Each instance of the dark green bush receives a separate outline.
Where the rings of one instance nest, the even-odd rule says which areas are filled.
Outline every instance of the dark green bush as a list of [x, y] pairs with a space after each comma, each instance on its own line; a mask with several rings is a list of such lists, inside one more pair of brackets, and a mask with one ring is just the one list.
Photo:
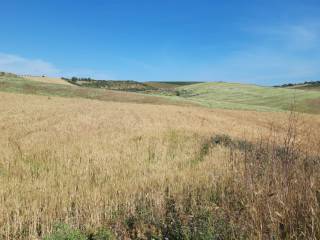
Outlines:
[[213, 145], [217, 145], [230, 146], [232, 143], [232, 139], [227, 135], [223, 134], [221, 135], [216, 135], [213, 137], [212, 137], [211, 141]]

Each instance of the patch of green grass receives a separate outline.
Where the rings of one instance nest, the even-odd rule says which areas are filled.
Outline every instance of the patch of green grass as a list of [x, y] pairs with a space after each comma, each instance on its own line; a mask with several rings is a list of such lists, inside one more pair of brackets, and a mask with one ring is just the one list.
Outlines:
[[234, 83], [214, 82], [212, 83], [203, 83], [190, 85], [177, 88], [176, 90], [179, 91], [179, 96], [171, 97], [177, 99], [182, 98], [208, 107], [217, 108], [249, 110], [266, 111], [280, 111], [291, 110], [293, 105], [296, 111], [311, 113], [320, 113], [320, 107], [317, 101], [311, 102], [314, 100], [320, 99], [320, 91], [309, 91], [290, 89], [269, 87], [265, 87], [254, 85]]
[[65, 224], [59, 224], [54, 227], [54, 229], [53, 233], [48, 236], [45, 237], [44, 240], [87, 240], [86, 236], [77, 229], [74, 229], [69, 226]]
[[52, 233], [45, 237], [44, 240], [114, 240], [115, 238], [111, 231], [107, 229], [100, 229], [96, 232], [92, 233], [86, 233], [82, 232], [78, 229], [73, 228], [66, 224], [57, 224], [54, 228]]

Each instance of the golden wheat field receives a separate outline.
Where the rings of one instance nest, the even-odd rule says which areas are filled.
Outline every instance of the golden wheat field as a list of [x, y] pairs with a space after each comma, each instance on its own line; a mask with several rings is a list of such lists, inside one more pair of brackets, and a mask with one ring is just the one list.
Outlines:
[[25, 80], [30, 80], [43, 83], [58, 84], [67, 85], [71, 86], [73, 85], [64, 80], [60, 78], [55, 77], [39, 76], [24, 76], [23, 78], [27, 79]]
[[[286, 141], [288, 113], [263, 113], [259, 112], [219, 110], [188, 106], [182, 106], [109, 102], [72, 98], [49, 97], [6, 93], [0, 93], [0, 239], [41, 239], [52, 230], [55, 224], [61, 222], [86, 231], [93, 231], [97, 228], [107, 226], [114, 232], [118, 239], [153, 239], [145, 232], [152, 232], [153, 236], [161, 234], [151, 223], [144, 224], [140, 219], [130, 225], [127, 220], [139, 212], [137, 206], [145, 202], [152, 206], [149, 215], [157, 218], [166, 215], [166, 193], [175, 198], [177, 209], [184, 204], [185, 196], [190, 196], [194, 204], [202, 199], [201, 208], [219, 212], [224, 206], [206, 204], [210, 189], [217, 189], [220, 182], [230, 182], [231, 176], [236, 176], [230, 166], [230, 149], [219, 145], [202, 155], [203, 144], [214, 135], [228, 134], [231, 138], [248, 140], [276, 138], [278, 142]], [[299, 115], [300, 133], [296, 140], [310, 153], [318, 155], [320, 118], [316, 115]], [[259, 214], [260, 209], [248, 209], [248, 218], [251, 224], [248, 238], [264, 239], [265, 234]], [[273, 221], [283, 215], [281, 206], [275, 204], [274, 209], [269, 209]], [[319, 186], [316, 173], [312, 177], [312, 187]], [[280, 234], [276, 223], [268, 222], [271, 229]], [[279, 202], [284, 201], [279, 189]], [[315, 214], [320, 209], [312, 205]], [[315, 218], [313, 223], [318, 227], [319, 222]], [[242, 167], [237, 170], [240, 175]], [[232, 217], [230, 221], [237, 223]], [[319, 233], [317, 229], [312, 234]]]

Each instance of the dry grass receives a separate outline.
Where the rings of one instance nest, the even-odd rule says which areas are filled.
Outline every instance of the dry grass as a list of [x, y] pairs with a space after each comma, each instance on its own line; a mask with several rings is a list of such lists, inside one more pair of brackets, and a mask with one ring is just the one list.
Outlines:
[[73, 85], [64, 80], [60, 78], [49, 77], [35, 76], [28, 76], [24, 77], [25, 79], [44, 83], [59, 84], [72, 86], [70, 85]]
[[[144, 226], [141, 222], [128, 225], [128, 219], [137, 214], [137, 207], [146, 202], [152, 203], [150, 216], [167, 216], [168, 198], [172, 196], [179, 205], [183, 206], [186, 196], [190, 196], [197, 206], [212, 212], [224, 210], [226, 216], [230, 209], [230, 221], [237, 226], [242, 219], [244, 232], [250, 232], [250, 238], [264, 239], [265, 235], [265, 211], [271, 211], [275, 223], [269, 221], [268, 231], [276, 227], [282, 218], [288, 222], [292, 201], [286, 199], [289, 208], [280, 212], [275, 204], [279, 204], [284, 200], [280, 190], [289, 191], [278, 181], [270, 185], [276, 188], [275, 198], [279, 197], [278, 201], [263, 201], [264, 191], [268, 182], [265, 176], [256, 182], [247, 178], [258, 174], [243, 167], [243, 153], [235, 151], [230, 155], [230, 148], [221, 146], [211, 148], [203, 154], [203, 144], [215, 134], [227, 134], [236, 139], [271, 139], [280, 143], [288, 135], [286, 131], [287, 114], [281, 113], [264, 113], [206, 109], [202, 108], [145, 104], [106, 102], [85, 99], [33, 96], [5, 93], [0, 93], [0, 239], [39, 239], [52, 230], [53, 225], [59, 221], [87, 231], [102, 226], [109, 226], [123, 239], [145, 236], [145, 228], [157, 234], [157, 229], [152, 230], [152, 225]], [[300, 131], [295, 141], [312, 155], [318, 155], [320, 120], [318, 116], [302, 115], [301, 119], [310, 131]], [[227, 190], [221, 190], [224, 201], [219, 206], [219, 201], [214, 201], [214, 205], [209, 205], [211, 190], [217, 190], [219, 184], [239, 194], [239, 201], [246, 198], [245, 215], [237, 218], [235, 211], [230, 205], [233, 198], [228, 198]], [[302, 190], [297, 184], [303, 187], [309, 186], [313, 195], [319, 184], [318, 175], [312, 174], [311, 179], [303, 179], [304, 175], [296, 179], [303, 182], [295, 183], [294, 191]], [[230, 161], [230, 156], [240, 160], [237, 166]], [[319, 208], [312, 199], [312, 207], [317, 215]], [[304, 199], [301, 208], [308, 207], [308, 199]], [[276, 167], [267, 170], [268, 177]], [[264, 203], [271, 208], [264, 209]], [[312, 221], [320, 221], [315, 216]], [[278, 228], [271, 233], [279, 233]], [[286, 229], [287, 222], [283, 222]]]

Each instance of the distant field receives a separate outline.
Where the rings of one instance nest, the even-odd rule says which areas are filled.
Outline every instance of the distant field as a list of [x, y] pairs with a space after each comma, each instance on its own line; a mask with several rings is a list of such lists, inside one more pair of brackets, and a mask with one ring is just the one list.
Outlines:
[[171, 82], [144, 82], [144, 84], [155, 88], [164, 89], [172, 89], [183, 86], [188, 85], [196, 84], [202, 82], [183, 82], [173, 81]]
[[88, 78], [81, 79], [77, 78], [73, 78], [71, 79], [67, 79], [68, 82], [75, 85], [88, 87], [99, 88], [109, 89], [110, 90], [129, 91], [133, 92], [134, 91], [138, 92], [149, 91], [156, 91], [165, 89], [166, 90], [171, 90], [176, 88], [179, 87], [193, 84], [200, 83], [201, 82], [181, 82], [177, 81], [167, 82], [141, 82], [130, 80], [96, 80]]
[[294, 89], [307, 90], [316, 91], [320, 91], [320, 84], [301, 84], [293, 86], [289, 87], [285, 87], [288, 89]]
[[191, 103], [178, 101], [155, 96], [130, 92], [110, 91], [112, 90], [93, 88], [76, 86], [68, 83], [66, 85], [62, 84], [50, 83], [38, 81], [34, 81], [27, 79], [13, 76], [9, 77], [0, 77], [0, 91], [7, 92], [28, 94], [50, 96], [56, 96], [74, 98], [76, 97], [81, 98], [92, 99], [104, 101], [126, 102], [143, 103], [164, 104], [191, 105], [195, 105]]
[[[296, 111], [320, 114], [320, 91], [316, 91], [285, 88], [263, 87], [254, 85], [233, 83], [194, 83], [175, 82], [143, 83], [142, 87], [146, 86], [145, 91], [140, 88], [137, 93], [133, 92], [135, 88], [135, 84], [127, 81], [122, 82], [118, 81], [111, 83], [107, 80], [103, 85], [109, 84], [112, 88], [118, 89], [118, 91], [113, 91], [103, 88], [79, 86], [68, 83], [62, 79], [58, 81], [66, 82], [66, 84], [60, 84], [38, 81], [17, 77], [13, 75], [0, 77], [0, 91], [50, 96], [73, 97], [78, 97], [106, 101], [129, 102], [144, 103], [186, 105], [199, 105], [212, 108], [237, 109], [242, 110], [267, 111], [280, 111], [291, 110], [293, 104]], [[126, 91], [119, 91], [124, 88]], [[146, 90], [151, 88], [156, 90]]]
[[71, 84], [64, 80], [60, 78], [47, 77], [37, 76], [24, 76], [23, 78], [34, 81], [45, 83], [68, 85], [72, 85]]
[[277, 111], [290, 110], [293, 104], [296, 111], [312, 113], [320, 113], [320, 91], [309, 91], [281, 88], [265, 87], [247, 84], [229, 83], [221, 83], [223, 82], [215, 83], [203, 83], [184, 86], [174, 89], [179, 92], [178, 96], [169, 96], [169, 98], [178, 99], [184, 99], [209, 107], [218, 108], [250, 110], [265, 111]]

